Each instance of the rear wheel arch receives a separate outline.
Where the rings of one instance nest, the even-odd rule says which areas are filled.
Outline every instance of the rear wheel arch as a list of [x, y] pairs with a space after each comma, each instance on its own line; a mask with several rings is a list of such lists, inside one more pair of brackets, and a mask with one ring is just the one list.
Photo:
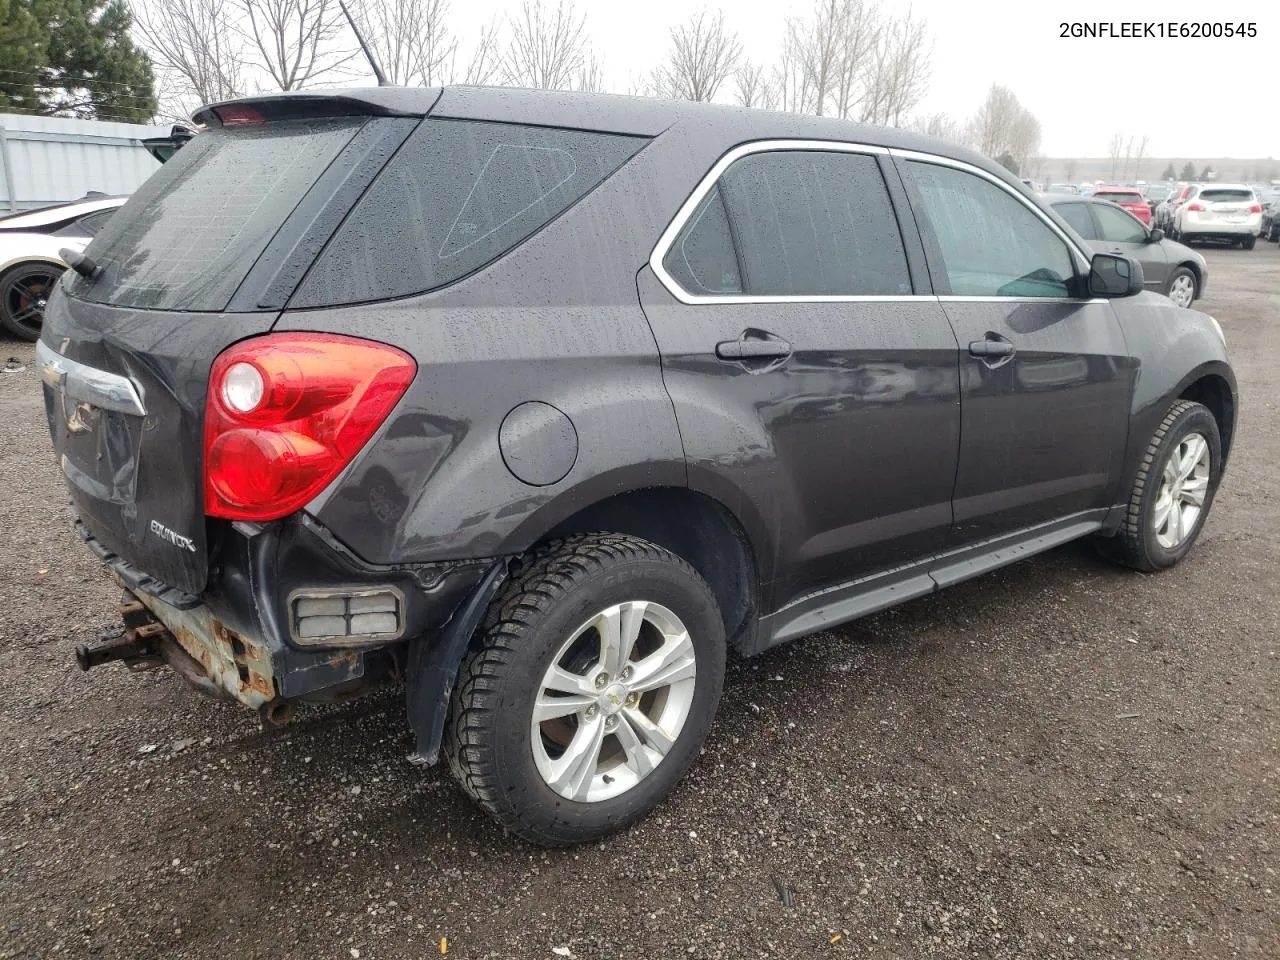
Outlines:
[[588, 532], [609, 532], [637, 537], [670, 551], [688, 562], [705, 580], [716, 596], [730, 645], [740, 649], [748, 645], [759, 603], [759, 572], [752, 543], [741, 522], [726, 506], [710, 497], [683, 487], [655, 487], [631, 491], [603, 499], [577, 511], [538, 539], [540, 543]]

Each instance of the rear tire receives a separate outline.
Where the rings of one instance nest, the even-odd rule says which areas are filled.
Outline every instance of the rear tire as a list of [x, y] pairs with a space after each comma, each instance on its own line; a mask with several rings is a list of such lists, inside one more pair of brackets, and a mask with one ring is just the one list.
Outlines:
[[33, 342], [39, 339], [43, 321], [44, 306], [55, 285], [65, 268], [45, 262], [31, 262], [16, 265], [0, 275], [0, 326], [9, 333], [25, 341]]
[[1257, 239], [1251, 235], [1240, 242], [1242, 247], [1244, 250], [1253, 250]]
[[[576, 536], [538, 548], [490, 605], [479, 639], [461, 664], [443, 748], [454, 776], [478, 805], [514, 834], [539, 845], [562, 846], [593, 840], [625, 828], [657, 806], [695, 760], [713, 719], [723, 683], [726, 644], [722, 619], [712, 590], [687, 562], [663, 548], [635, 537], [603, 533]], [[622, 641], [619, 650], [602, 641], [612, 626]]]
[[1114, 536], [1096, 541], [1101, 554], [1116, 562], [1148, 573], [1176, 565], [1191, 550], [1206, 520], [1221, 474], [1221, 443], [1218, 425], [1211, 412], [1201, 404], [1179, 399], [1170, 408], [1149, 441], [1132, 488], [1120, 530]]

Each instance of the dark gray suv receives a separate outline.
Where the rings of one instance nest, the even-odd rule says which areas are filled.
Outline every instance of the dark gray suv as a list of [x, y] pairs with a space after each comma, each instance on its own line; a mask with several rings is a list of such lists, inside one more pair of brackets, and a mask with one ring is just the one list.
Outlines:
[[996, 164], [938, 141], [834, 120], [632, 98], [471, 88], [380, 89], [259, 97], [202, 109], [202, 131], [132, 197], [69, 270], [49, 305], [39, 354], [48, 418], [80, 534], [124, 587], [122, 634], [78, 651], [80, 665], [167, 663], [192, 684], [287, 722], [298, 702], [341, 700], [402, 677], [419, 763], [445, 757], [466, 791], [510, 830], [539, 843], [576, 843], [621, 828], [654, 807], [693, 762], [713, 720], [729, 650], [748, 655], [927, 593], [1076, 538], [1092, 536], [1110, 557], [1148, 572], [1178, 562], [1200, 532], [1230, 451], [1238, 401], [1217, 322], [1144, 291], [1141, 267], [1120, 255], [1097, 254]]

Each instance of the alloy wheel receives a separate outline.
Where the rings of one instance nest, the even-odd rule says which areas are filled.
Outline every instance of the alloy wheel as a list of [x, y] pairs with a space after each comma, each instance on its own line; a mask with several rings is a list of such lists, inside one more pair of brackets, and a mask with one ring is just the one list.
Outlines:
[[532, 746], [537, 769], [550, 788], [566, 799], [591, 803], [620, 796], [651, 774], [672, 748], [688, 718], [693, 703], [697, 669], [694, 645], [683, 623], [672, 611], [657, 603], [638, 600], [611, 605], [582, 624], [561, 646], [541, 680], [531, 719]]
[[34, 266], [10, 276], [0, 291], [0, 306], [4, 311], [10, 324], [38, 336], [42, 326], [45, 307], [60, 274], [57, 270], [51, 267]]
[[1194, 299], [1195, 287], [1193, 278], [1183, 273], [1175, 279], [1169, 290], [1168, 297], [1175, 305], [1185, 308], [1190, 307]]
[[1189, 433], [1171, 448], [1163, 467], [1160, 487], [1153, 506], [1153, 525], [1157, 542], [1165, 549], [1176, 549], [1193, 534], [1202, 511], [1208, 491], [1211, 463], [1210, 449], [1205, 437], [1198, 433]]

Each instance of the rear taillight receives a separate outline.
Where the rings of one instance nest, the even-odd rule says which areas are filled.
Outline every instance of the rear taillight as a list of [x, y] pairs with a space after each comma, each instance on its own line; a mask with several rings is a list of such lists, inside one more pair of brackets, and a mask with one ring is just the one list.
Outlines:
[[416, 373], [415, 361], [402, 351], [383, 344], [342, 336], [311, 333], [279, 333], [245, 340], [230, 347], [214, 361], [208, 388], [204, 438], [204, 479], [205, 513], [211, 516], [256, 521], [275, 519], [295, 512], [322, 490], [370, 439], [403, 394]]
[[1255, 204], [1249, 207], [1248, 213], [1262, 213], [1262, 206], [1259, 204]]
[[1193, 202], [1187, 205], [1187, 210], [1190, 212], [1205, 212], [1207, 208], [1199, 203]]

